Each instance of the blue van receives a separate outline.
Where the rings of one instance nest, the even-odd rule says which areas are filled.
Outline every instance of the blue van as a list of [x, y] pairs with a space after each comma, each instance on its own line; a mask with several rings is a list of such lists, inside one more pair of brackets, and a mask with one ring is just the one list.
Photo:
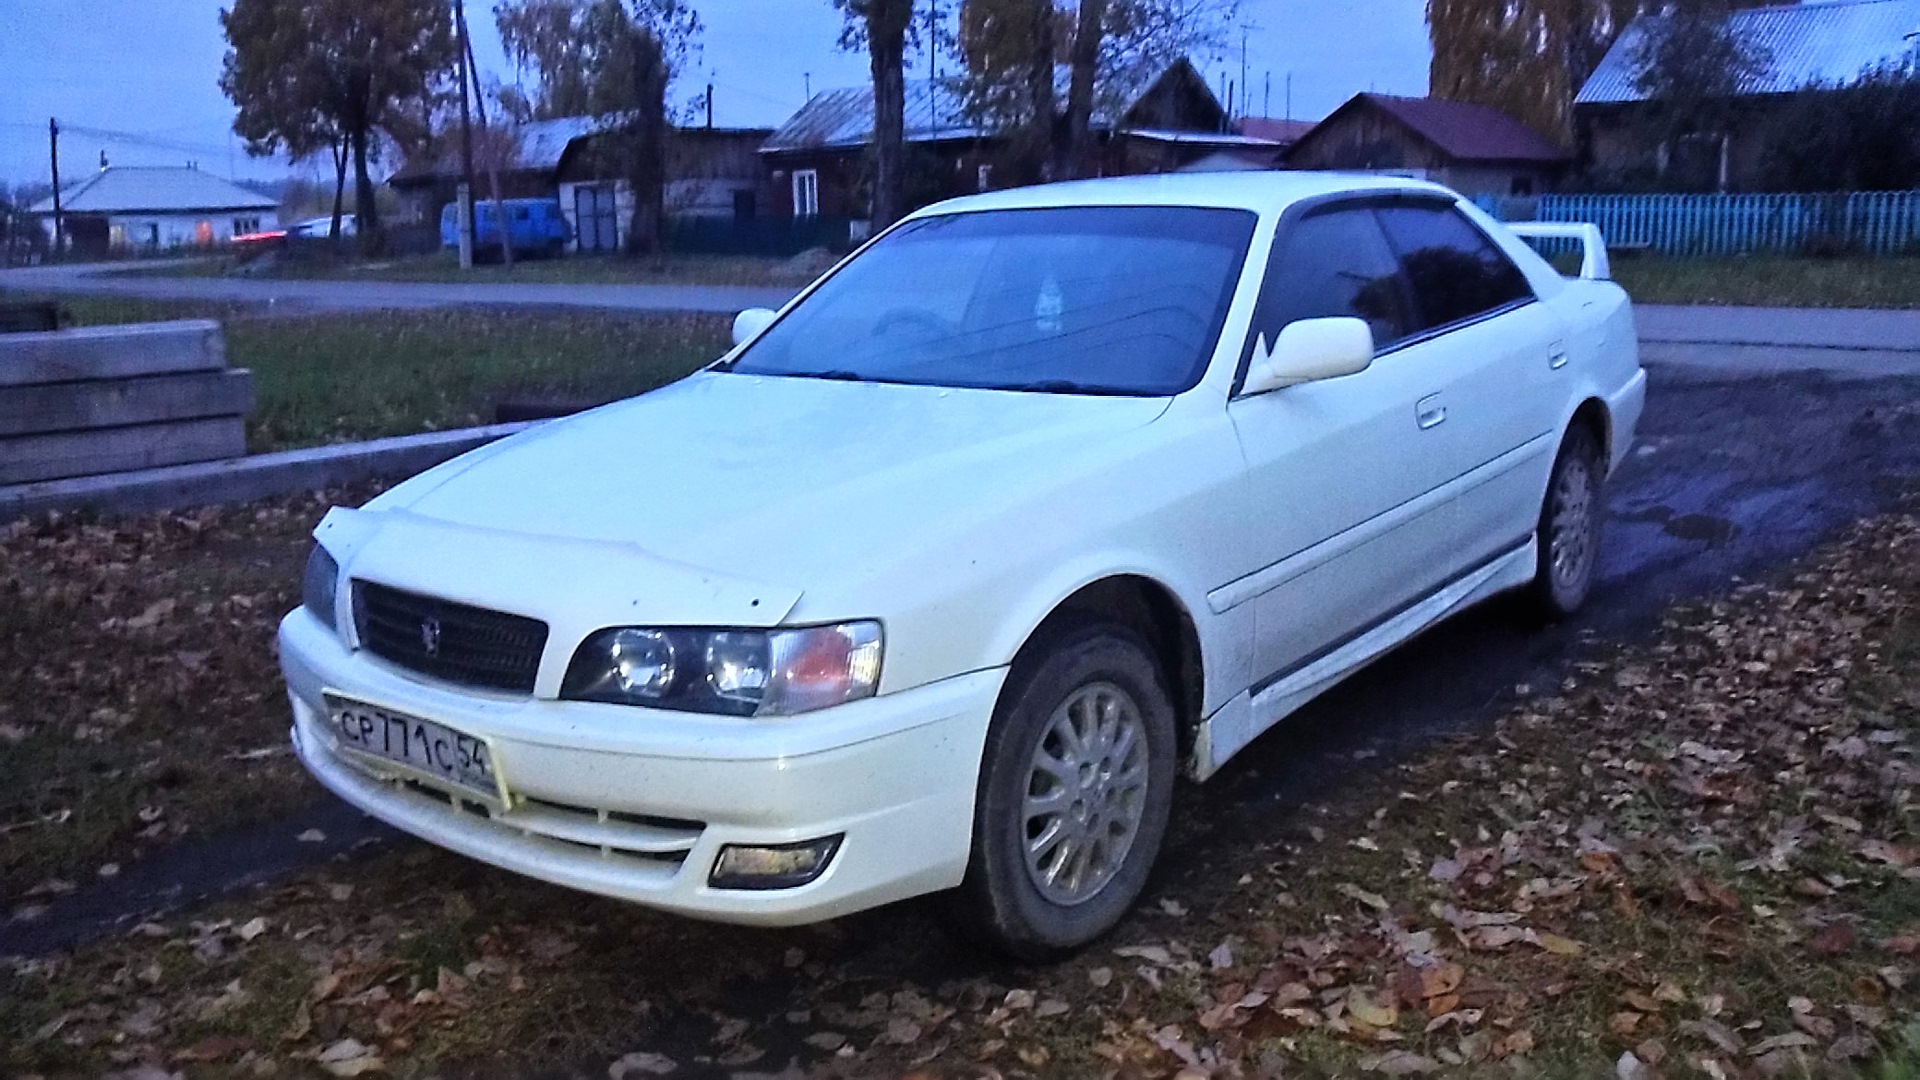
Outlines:
[[[508, 223], [507, 234], [514, 254], [559, 256], [571, 234], [558, 200], [534, 198], [503, 199], [503, 210]], [[493, 200], [475, 200], [475, 256], [481, 260], [498, 254], [499, 236]], [[459, 243], [458, 202], [443, 207], [440, 225], [442, 248], [457, 250]]]

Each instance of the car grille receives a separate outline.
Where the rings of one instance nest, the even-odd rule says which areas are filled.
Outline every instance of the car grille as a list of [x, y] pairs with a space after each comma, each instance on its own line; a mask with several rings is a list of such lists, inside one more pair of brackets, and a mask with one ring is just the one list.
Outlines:
[[549, 627], [539, 620], [429, 597], [356, 579], [353, 593], [356, 628], [363, 648], [395, 664], [448, 682], [521, 693], [531, 693]]

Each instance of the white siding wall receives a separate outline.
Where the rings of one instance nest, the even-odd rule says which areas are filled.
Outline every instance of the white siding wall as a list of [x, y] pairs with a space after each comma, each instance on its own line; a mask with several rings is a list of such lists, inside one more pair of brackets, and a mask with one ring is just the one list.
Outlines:
[[178, 213], [113, 215], [108, 218], [112, 246], [117, 247], [157, 247], [163, 249], [208, 243], [223, 244], [230, 242], [236, 234], [235, 223], [251, 227], [252, 232], [279, 228], [276, 210], [236, 210], [186, 214]]

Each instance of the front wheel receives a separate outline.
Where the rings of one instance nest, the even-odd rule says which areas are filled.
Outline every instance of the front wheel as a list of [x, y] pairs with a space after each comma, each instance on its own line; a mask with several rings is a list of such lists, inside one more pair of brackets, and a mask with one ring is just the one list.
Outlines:
[[1159, 665], [1137, 635], [1116, 624], [1086, 621], [1052, 636], [1031, 662], [1016, 663], [988, 736], [975, 812], [973, 848], [966, 878], [955, 897], [961, 918], [985, 941], [1023, 960], [1042, 961], [1060, 957], [1110, 930], [1142, 892], [1166, 829], [1174, 784], [1176, 746], [1174, 709]]
[[1555, 462], [1536, 532], [1536, 575], [1529, 589], [1534, 608], [1544, 618], [1556, 620], [1570, 616], [1583, 605], [1591, 589], [1598, 562], [1603, 505], [1602, 488], [1605, 466], [1600, 442], [1588, 426], [1579, 425], [1568, 431]]

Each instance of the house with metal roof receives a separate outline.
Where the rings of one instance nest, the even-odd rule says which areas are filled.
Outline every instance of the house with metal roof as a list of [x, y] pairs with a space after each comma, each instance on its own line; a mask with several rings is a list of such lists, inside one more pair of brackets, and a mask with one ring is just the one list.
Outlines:
[[[1225, 150], [1270, 155], [1281, 147], [1274, 140], [1232, 131], [1225, 110], [1190, 61], [1179, 59], [1165, 67], [1103, 82], [1090, 119], [1100, 176], [1169, 172]], [[875, 129], [872, 85], [822, 90], [772, 134], [759, 149], [772, 183], [771, 211], [780, 216], [860, 219], [867, 217], [866, 162]], [[983, 109], [969, 103], [966, 84], [960, 79], [925, 79], [906, 82], [904, 116], [909, 155], [908, 200], [915, 205], [1007, 185], [1008, 132]], [[1068, 68], [1056, 69], [1056, 109], [1065, 109]]]
[[1639, 86], [1643, 55], [1670, 15], [1645, 15], [1628, 25], [1574, 98], [1575, 126], [1585, 163], [1596, 172], [1655, 178], [1672, 186], [1721, 190], [1754, 190], [1762, 184], [1771, 141], [1782, 136], [1772, 119], [1785, 97], [1808, 88], [1845, 86], [1880, 66], [1920, 61], [1920, 0], [1809, 0], [1805, 2], [1732, 11], [1725, 16], [1728, 32], [1753, 46], [1765, 62], [1741, 78], [1733, 121], [1723, 130], [1688, 135], [1679, 145], [1661, 145], [1647, 123], [1655, 105]]
[[1572, 161], [1571, 153], [1501, 110], [1485, 105], [1439, 99], [1360, 93], [1349, 99], [1297, 140], [1285, 158], [1288, 168], [1375, 172], [1434, 180], [1468, 194], [1529, 195], [1547, 191]]
[[[107, 166], [62, 188], [60, 200], [61, 231], [71, 252], [99, 256], [114, 250], [161, 250], [193, 246], [206, 247], [230, 242], [235, 236], [278, 227], [278, 200], [193, 167]], [[29, 208], [50, 236], [54, 233], [55, 200], [50, 196]]]
[[[531, 122], [484, 137], [476, 148], [476, 199], [491, 197], [491, 180], [485, 167], [490, 152], [496, 155], [502, 198], [557, 198], [568, 224], [568, 250], [585, 253], [617, 251], [624, 245], [633, 215], [633, 199], [627, 175], [631, 148], [623, 116], [578, 116]], [[756, 217], [764, 200], [765, 178], [755, 152], [771, 132], [769, 128], [675, 127], [662, 150], [666, 159], [665, 208], [671, 218], [743, 221]], [[438, 222], [442, 207], [454, 200], [464, 169], [458, 145], [447, 139], [449, 145], [409, 160], [389, 181], [418, 220]]]

